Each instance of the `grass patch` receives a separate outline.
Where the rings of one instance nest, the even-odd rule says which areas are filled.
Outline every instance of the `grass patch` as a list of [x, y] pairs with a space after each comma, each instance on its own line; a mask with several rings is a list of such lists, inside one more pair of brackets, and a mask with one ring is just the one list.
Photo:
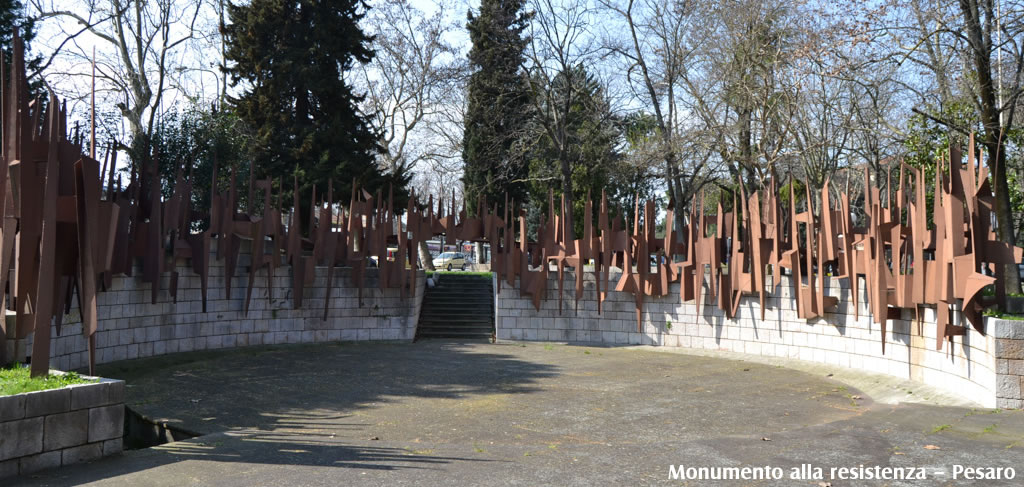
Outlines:
[[455, 271], [438, 270], [433, 272], [439, 273], [443, 275], [449, 275], [472, 276], [485, 277], [490, 278], [493, 274], [493, 272], [487, 271]]
[[30, 367], [16, 365], [0, 369], [0, 396], [14, 395], [21, 393], [61, 388], [70, 385], [96, 382], [95, 380], [85, 379], [73, 371], [58, 375], [50, 375], [34, 378], [30, 377]]
[[1013, 314], [1000, 311], [994, 308], [987, 308], [983, 313], [984, 316], [992, 317], [1001, 319], [1012, 320], [1024, 320], [1024, 315]]
[[939, 425], [932, 429], [931, 433], [938, 433], [940, 432], [951, 428], [951, 425], [947, 424], [943, 424], [945, 425]]

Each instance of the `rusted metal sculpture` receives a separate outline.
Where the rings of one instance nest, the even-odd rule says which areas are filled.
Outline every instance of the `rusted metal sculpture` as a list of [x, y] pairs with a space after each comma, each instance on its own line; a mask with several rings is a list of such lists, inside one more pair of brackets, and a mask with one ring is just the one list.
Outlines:
[[[732, 194], [732, 211], [726, 212], [720, 202], [715, 213], [706, 214], [703, 195], [690, 203], [685, 225], [655, 236], [655, 204], [635, 202], [631, 227], [612, 216], [604, 193], [596, 211], [589, 194], [584, 205], [583, 236], [575, 238], [571, 200], [550, 196], [535, 239], [528, 236], [525, 212], [508, 200], [489, 209], [479, 200], [471, 217], [464, 202], [457, 213], [455, 198], [417, 205], [414, 194], [405, 210], [405, 222], [394, 212], [392, 196], [353, 188], [347, 207], [337, 204], [331, 183], [323, 200], [310, 193], [311, 216], [305, 235], [299, 221], [300, 191], [295, 179], [291, 210], [284, 211], [273, 180], [256, 180], [250, 167], [247, 208], [240, 212], [234, 167], [230, 171], [228, 189], [217, 187], [219, 167], [214, 163], [209, 214], [191, 209], [193, 170], [178, 166], [170, 199], [163, 201], [157, 160], [132, 173], [126, 189], [115, 176], [116, 152], [108, 152], [102, 165], [67, 138], [66, 111], [52, 94], [47, 104], [27, 99], [22, 43], [15, 37], [10, 80], [1, 80], [3, 133], [1, 153], [6, 170], [0, 172], [0, 286], [6, 307], [14, 307], [19, 339], [34, 331], [32, 375], [47, 374], [51, 323], [59, 327], [76, 294], [89, 347], [90, 372], [95, 365], [96, 293], [110, 287], [113, 274], [131, 275], [141, 262], [141, 280], [150, 284], [153, 304], [162, 298], [161, 277], [170, 270], [168, 296], [177, 300], [178, 261], [188, 258], [200, 279], [204, 313], [206, 309], [211, 245], [216, 240], [216, 258], [225, 262], [225, 293], [230, 298], [242, 240], [252, 243], [243, 313], [248, 312], [257, 274], [265, 269], [270, 277], [285, 263], [291, 268], [293, 306], [300, 307], [316, 266], [328, 267], [324, 319], [328, 316], [336, 266], [349, 266], [361, 300], [366, 266], [376, 256], [380, 288], [401, 288], [403, 297], [415, 293], [418, 243], [443, 233], [446, 245], [464, 241], [488, 242], [498, 283], [516, 284], [538, 309], [546, 294], [552, 265], [558, 275], [559, 306], [562, 310], [565, 268], [574, 268], [576, 310], [583, 295], [583, 269], [593, 267], [599, 312], [610, 288], [610, 269], [622, 269], [613, 289], [634, 294], [638, 329], [642, 329], [645, 297], [668, 295], [672, 282], [679, 282], [680, 299], [703, 307], [708, 300], [732, 318], [744, 294], [757, 294], [763, 320], [768, 290], [780, 285], [784, 268], [789, 275], [799, 318], [823, 317], [838, 301], [827, 293], [826, 279], [846, 279], [856, 291], [858, 277], [865, 278], [869, 308], [885, 339], [885, 323], [906, 308], [918, 313], [924, 305], [937, 306], [938, 344], [966, 331], [950, 317], [958, 304], [967, 320], [982, 332], [982, 308], [1005, 302], [1004, 264], [1021, 262], [1022, 249], [997, 241], [991, 227], [994, 198], [972, 137], [966, 165], [956, 148], [936, 171], [932, 212], [927, 214], [927, 182], [920, 170], [901, 164], [895, 193], [888, 188], [884, 197], [865, 169], [865, 226], [853, 227], [848, 191], [833, 203], [826, 184], [817, 201], [808, 189], [800, 212], [792, 190], [787, 201], [780, 201], [774, 179], [765, 191]], [[208, 230], [194, 234], [195, 223], [208, 220]], [[675, 203], [670, 201], [666, 222], [674, 222]], [[994, 284], [995, 297], [981, 296], [982, 289]], [[390, 244], [398, 247], [392, 259], [387, 257]], [[855, 313], [861, 297], [854, 291]], [[14, 281], [6, 282], [13, 266]]]

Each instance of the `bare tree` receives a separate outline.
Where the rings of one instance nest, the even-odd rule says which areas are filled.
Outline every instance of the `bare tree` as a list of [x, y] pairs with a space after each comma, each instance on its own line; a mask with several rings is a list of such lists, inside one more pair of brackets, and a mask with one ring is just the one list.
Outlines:
[[625, 83], [626, 89], [643, 109], [653, 112], [657, 136], [651, 140], [664, 165], [663, 174], [668, 191], [676, 205], [677, 227], [683, 223], [683, 210], [700, 190], [712, 180], [712, 176], [717, 170], [716, 161], [707, 157], [685, 158], [684, 154], [686, 125], [689, 113], [682, 106], [689, 66], [698, 52], [706, 47], [705, 40], [693, 35], [704, 19], [695, 2], [667, 0], [628, 0], [623, 4], [609, 0], [600, 0], [604, 13], [622, 24], [623, 35], [612, 34], [603, 40], [604, 48], [624, 61]]
[[[572, 140], [570, 132], [572, 112], [578, 104], [588, 102], [586, 65], [593, 60], [597, 52], [597, 46], [590, 35], [589, 28], [593, 20], [593, 11], [585, 1], [577, 0], [558, 2], [551, 0], [533, 0], [530, 5], [535, 14], [531, 23], [531, 44], [527, 50], [528, 64], [525, 68], [527, 72], [538, 123], [554, 148], [561, 177], [562, 191], [571, 209], [573, 198], [572, 167], [574, 162], [570, 158]], [[572, 226], [570, 211], [566, 216]]]
[[[370, 116], [381, 137], [380, 165], [386, 170], [398, 174], [416, 173], [414, 180], [423, 204], [425, 196], [450, 197], [452, 187], [459, 182], [458, 172], [451, 170], [461, 153], [462, 112], [464, 103], [461, 99], [466, 73], [466, 62], [458, 48], [451, 44], [448, 37], [461, 27], [446, 15], [453, 7], [442, 0], [435, 4], [432, 13], [423, 12], [404, 0], [379, 0], [372, 3], [364, 21], [368, 34], [373, 35], [376, 54], [372, 61], [357, 68], [352, 80], [367, 93], [362, 109]], [[424, 266], [433, 271], [432, 261], [425, 242], [421, 241], [418, 251]]]
[[[994, 187], [997, 234], [1005, 243], [1016, 244], [1007, 171], [1008, 136], [1018, 124], [1016, 109], [1023, 93], [1024, 45], [1021, 39], [1024, 34], [1024, 2], [1017, 0], [941, 0], [925, 3], [908, 0], [893, 0], [884, 4], [885, 14], [875, 17], [874, 39], [877, 62], [893, 63], [913, 74], [906, 77], [906, 91], [916, 97], [915, 111], [950, 130], [950, 141], [974, 131], [978, 132]], [[951, 104], [961, 100], [973, 106], [978, 124], [974, 126], [950, 116], [948, 110]], [[1007, 270], [1009, 292], [1020, 292], [1019, 271], [1013, 266]]]
[[127, 122], [129, 135], [134, 141], [147, 141], [152, 132], [165, 96], [173, 86], [184, 87], [190, 84], [179, 79], [189, 71], [185, 66], [191, 61], [182, 55], [187, 43], [195, 38], [197, 24], [203, 5], [200, 1], [150, 0], [97, 0], [78, 4], [48, 0], [29, 0], [34, 16], [58, 30], [51, 40], [52, 53], [45, 65], [44, 79], [52, 86], [75, 86], [79, 93], [69, 93], [73, 97], [83, 97], [89, 92], [86, 84], [78, 83], [89, 76], [93, 53], [87, 49], [86, 35], [96, 46], [96, 73], [101, 90], [114, 96], [118, 110]]

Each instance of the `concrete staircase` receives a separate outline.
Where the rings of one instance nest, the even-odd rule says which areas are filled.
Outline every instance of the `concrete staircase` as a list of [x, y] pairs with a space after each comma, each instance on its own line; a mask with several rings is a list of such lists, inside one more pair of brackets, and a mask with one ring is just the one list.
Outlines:
[[493, 280], [491, 276], [467, 275], [448, 273], [440, 273], [440, 278], [433, 288], [427, 287], [424, 295], [417, 332], [417, 338], [445, 338], [490, 339], [494, 333], [494, 299]]

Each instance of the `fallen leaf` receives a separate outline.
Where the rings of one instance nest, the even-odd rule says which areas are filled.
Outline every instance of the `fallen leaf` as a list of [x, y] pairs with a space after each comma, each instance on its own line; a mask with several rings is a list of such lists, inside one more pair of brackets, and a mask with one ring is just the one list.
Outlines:
[[926, 445], [922, 448], [926, 449], [931, 450], [941, 450], [941, 447], [934, 445], [932, 445], [928, 444], [930, 445]]
[[905, 453], [901, 452], [894, 452], [894, 455], [905, 455]]

